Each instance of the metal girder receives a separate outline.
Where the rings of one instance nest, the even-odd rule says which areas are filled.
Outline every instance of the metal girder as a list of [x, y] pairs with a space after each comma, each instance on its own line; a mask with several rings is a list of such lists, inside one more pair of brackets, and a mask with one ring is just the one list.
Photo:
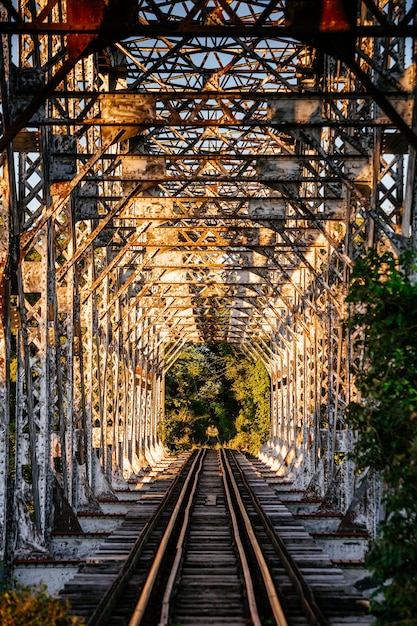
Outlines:
[[[57, 22], [53, 23], [24, 21], [7, 22], [1, 23], [0, 34], [43, 35], [64, 35], [69, 32], [75, 35], [101, 35], [105, 41], [107, 37], [121, 39], [133, 36], [148, 38], [180, 37], [186, 39], [197, 37], [211, 38], [226, 37], [238, 38], [242, 37], [274, 39], [285, 39], [289, 37], [302, 40], [307, 35], [312, 35], [311, 27], [307, 29], [288, 29], [283, 26], [276, 25], [276, 21], [271, 25], [243, 24], [239, 26], [229, 23], [217, 24], [210, 24], [188, 23], [185, 31], [180, 20], [175, 24], [165, 21], [161, 22], [155, 19], [148, 22], [118, 29], [111, 25], [101, 25], [97, 26], [81, 23]], [[396, 37], [416, 37], [416, 25], [405, 22], [400, 24], [390, 23], [365, 25], [354, 27], [348, 31], [336, 33], [338, 40], [350, 43], [353, 38]], [[324, 48], [327, 43], [334, 44], [335, 36], [334, 32], [321, 32], [317, 38]], [[148, 7], [147, 12], [154, 12], [153, 7]]]
[[[344, 407], [354, 392], [349, 375], [349, 351], [341, 323], [351, 264], [369, 246], [416, 249], [415, 47], [417, 3], [400, 0], [361, 0], [340, 20], [327, 2], [322, 17], [297, 14], [297, 3], [140, 0], [98, 2], [92, 0], [6, 1], [0, 9], [2, 137], [0, 227], [0, 445], [7, 451], [11, 423], [17, 434], [15, 457], [0, 461], [0, 545], [10, 563], [12, 539], [16, 541], [15, 553], [25, 555], [34, 548], [45, 555], [54, 521], [52, 498], [66, 498], [75, 511], [99, 508], [97, 496], [108, 494], [160, 453], [156, 424], [163, 411], [162, 380], [184, 347], [194, 342], [229, 341], [264, 363], [271, 377], [271, 451], [302, 488], [312, 489], [314, 475], [324, 476], [321, 491], [336, 477], [335, 456], [348, 445], [341, 433]], [[339, 472], [341, 509], [346, 510], [352, 499], [352, 468], [344, 461]], [[23, 510], [34, 509], [34, 524]], [[14, 476], [18, 488], [9, 496]]]

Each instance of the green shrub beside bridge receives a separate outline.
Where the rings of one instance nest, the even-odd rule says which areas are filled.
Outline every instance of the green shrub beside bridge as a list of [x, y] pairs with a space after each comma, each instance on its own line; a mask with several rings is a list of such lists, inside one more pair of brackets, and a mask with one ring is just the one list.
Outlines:
[[379, 599], [373, 601], [373, 609], [377, 615], [376, 626], [417, 625], [417, 285], [415, 281], [415, 256], [406, 250], [397, 260], [391, 253], [379, 254], [372, 249], [367, 256], [357, 262], [352, 273], [348, 301], [352, 309], [348, 324], [352, 335], [354, 360], [353, 367], [360, 399], [348, 406], [348, 422], [357, 434], [352, 457], [359, 469], [368, 468], [379, 475], [384, 488], [383, 502], [386, 510], [385, 520], [380, 524], [380, 532], [367, 557], [367, 564], [377, 581], [381, 582], [378, 592]]

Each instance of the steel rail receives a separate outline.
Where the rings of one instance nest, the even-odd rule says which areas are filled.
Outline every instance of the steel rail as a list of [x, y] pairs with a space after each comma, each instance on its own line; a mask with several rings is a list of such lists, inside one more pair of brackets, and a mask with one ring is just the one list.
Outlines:
[[[86, 626], [105, 626], [107, 623], [111, 614], [115, 607], [118, 600], [123, 593], [131, 578], [150, 536], [169, 503], [173, 494], [174, 490], [177, 486], [180, 479], [181, 472], [174, 480], [152, 518], [144, 527], [133, 545], [131, 550], [119, 573], [98, 604], [93, 613], [88, 620]], [[189, 459], [183, 465], [182, 472], [189, 460]], [[197, 460], [195, 459], [192, 466], [193, 467]]]
[[244, 484], [248, 494], [263, 526], [279, 557], [289, 577], [300, 600], [303, 611], [311, 626], [329, 626], [329, 623], [321, 611], [316, 602], [313, 591], [286, 547], [282, 539], [274, 528], [270, 519], [265, 513], [261, 505], [257, 496], [251, 487], [242, 468], [235, 458], [235, 454], [231, 452], [231, 456]]
[[[189, 471], [187, 478], [184, 484], [172, 515], [170, 519], [159, 546], [150, 570], [137, 603], [127, 626], [139, 626], [143, 617], [150, 598], [155, 581], [159, 571], [170, 539], [182, 507], [185, 498], [188, 492], [188, 486], [194, 476], [194, 483], [190, 494], [188, 505], [193, 500], [199, 474], [201, 469], [205, 451], [201, 448]], [[196, 466], [199, 461], [199, 466], [196, 471]]]
[[238, 549], [242, 564], [243, 572], [248, 593], [248, 600], [250, 608], [252, 621], [254, 626], [261, 625], [261, 623], [256, 606], [252, 583], [252, 579], [240, 535], [236, 516], [227, 480], [226, 473], [229, 478], [244, 526], [256, 558], [265, 586], [268, 598], [277, 626], [289, 626], [285, 616], [273, 581], [267, 564], [252, 527], [250, 520], [243, 502], [225, 451], [223, 448], [220, 452], [220, 457], [224, 486], [230, 513], [232, 520], [236, 544]]
[[184, 520], [177, 543], [175, 559], [170, 573], [163, 597], [161, 614], [158, 626], [167, 626], [169, 622], [169, 616], [170, 602], [183, 554], [186, 537], [190, 521], [190, 513], [195, 500], [195, 493], [197, 488], [197, 484], [199, 479], [202, 465], [203, 457], [202, 457], [198, 471], [195, 475], [193, 485], [187, 505], [184, 514]]

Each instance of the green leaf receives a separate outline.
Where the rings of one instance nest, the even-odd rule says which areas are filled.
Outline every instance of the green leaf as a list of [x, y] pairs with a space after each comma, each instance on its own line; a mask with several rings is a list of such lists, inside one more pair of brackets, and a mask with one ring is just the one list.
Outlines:
[[386, 486], [384, 501], [388, 515], [368, 556], [367, 564], [380, 584], [372, 608], [378, 612], [377, 625], [414, 624], [417, 611], [417, 371], [417, 286], [410, 278], [415, 268], [416, 255], [407, 250], [396, 259], [390, 251], [379, 255], [376, 250], [370, 250], [367, 256], [358, 260], [353, 269], [347, 302], [351, 304], [349, 317], [345, 322], [346, 328], [358, 334], [352, 345], [352, 369], [356, 377], [356, 383], [363, 401], [350, 403], [347, 409], [347, 421], [358, 436], [350, 456], [359, 468], [367, 467], [380, 474], [382, 483]]

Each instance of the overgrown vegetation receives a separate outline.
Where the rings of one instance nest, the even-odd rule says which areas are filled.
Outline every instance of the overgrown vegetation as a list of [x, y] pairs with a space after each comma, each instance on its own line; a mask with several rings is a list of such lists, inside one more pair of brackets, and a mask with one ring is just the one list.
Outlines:
[[30, 588], [21, 586], [13, 590], [5, 590], [0, 593], [0, 625], [5, 626], [80, 626], [85, 625], [85, 620], [69, 615], [68, 605], [53, 597], [46, 593], [45, 587]]
[[163, 442], [174, 450], [186, 449], [196, 444], [203, 444], [208, 440], [214, 444], [215, 437], [209, 433], [216, 433], [219, 442], [226, 443], [255, 454], [268, 437], [269, 431], [269, 422], [270, 386], [268, 374], [261, 363], [256, 363], [228, 344], [210, 345], [201, 344], [188, 348], [183, 351], [175, 364], [168, 373], [166, 381], [166, 413], [160, 432]]
[[372, 249], [368, 255], [357, 263], [354, 268], [348, 300], [354, 307], [348, 324], [352, 332], [361, 331], [353, 346], [355, 357], [354, 369], [356, 383], [362, 397], [360, 402], [351, 403], [348, 408], [348, 421], [358, 435], [352, 456], [360, 469], [367, 467], [378, 473], [384, 487], [384, 502], [386, 509], [386, 519], [381, 523], [380, 532], [369, 553], [367, 563], [376, 580], [381, 581], [378, 601], [375, 597], [372, 607], [377, 616], [376, 626], [417, 625], [417, 355], [417, 285], [412, 279], [414, 256], [406, 251], [396, 260], [391, 253], [379, 254]]
[[270, 415], [270, 379], [264, 367], [260, 361], [255, 362], [245, 359], [233, 357], [228, 359], [226, 373], [228, 380], [232, 382], [231, 389], [233, 394], [240, 407], [235, 423], [236, 435], [230, 442], [231, 447], [246, 450], [255, 455], [269, 437]]

